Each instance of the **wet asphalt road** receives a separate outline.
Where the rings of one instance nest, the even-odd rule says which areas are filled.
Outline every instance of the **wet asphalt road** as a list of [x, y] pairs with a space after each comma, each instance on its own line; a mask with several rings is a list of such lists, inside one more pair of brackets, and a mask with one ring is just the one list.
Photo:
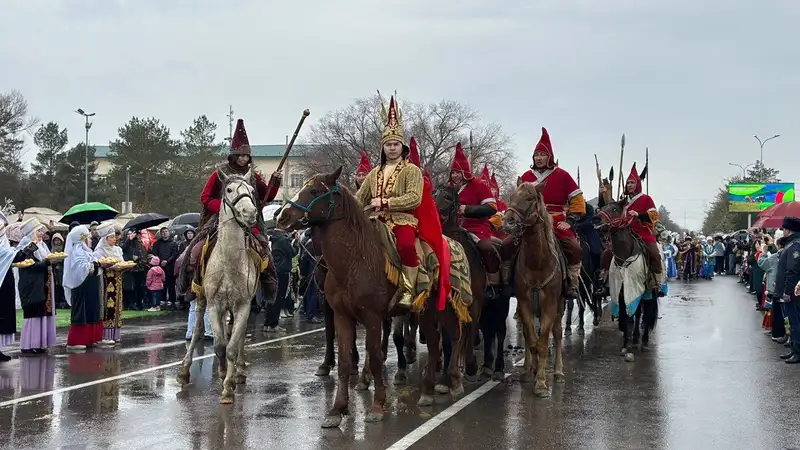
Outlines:
[[[799, 446], [800, 368], [783, 364], [776, 357], [785, 350], [763, 334], [753, 301], [733, 279], [724, 277], [711, 282], [671, 283], [671, 295], [661, 300], [661, 316], [649, 354], [638, 354], [635, 363], [625, 363], [620, 356], [616, 323], [604, 322], [597, 328], [565, 339], [566, 385], [554, 385], [550, 399], [533, 398], [531, 384], [521, 384], [513, 374], [503, 383], [467, 385], [467, 393], [456, 404], [450, 396], [438, 396], [434, 407], [417, 408], [419, 368], [426, 358], [421, 345], [419, 362], [412, 367], [409, 386], [391, 387], [384, 422], [366, 425], [362, 420], [372, 394], [351, 391], [351, 414], [338, 430], [322, 430], [319, 426], [333, 400], [336, 380], [313, 375], [324, 354], [323, 334], [304, 324], [289, 324], [286, 335], [267, 336], [254, 329], [247, 354], [250, 364], [247, 385], [238, 387], [234, 406], [219, 406], [220, 384], [213, 378], [214, 357], [194, 362], [191, 372], [193, 384], [182, 390], [175, 381], [176, 367], [158, 368], [178, 360], [183, 352], [184, 325], [161, 318], [125, 329], [122, 348], [67, 355], [60, 350], [49, 356], [24, 356], [0, 365], [0, 448], [29, 449], [73, 448], [248, 449], [383, 449], [387, 448], [486, 449], [560, 448], [623, 449], [779, 449]], [[392, 348], [387, 365], [387, 380], [392, 380], [396, 359]], [[510, 317], [509, 343], [514, 345], [518, 333]], [[213, 354], [208, 342], [200, 355]], [[511, 353], [509, 364], [521, 356]]]

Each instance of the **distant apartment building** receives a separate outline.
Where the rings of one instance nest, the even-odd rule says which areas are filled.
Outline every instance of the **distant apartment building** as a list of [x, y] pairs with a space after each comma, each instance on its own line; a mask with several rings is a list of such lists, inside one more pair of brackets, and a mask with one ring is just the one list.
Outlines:
[[[291, 153], [284, 165], [282, 185], [276, 200], [287, 200], [292, 198], [302, 185], [305, 180], [305, 175], [297, 163], [308, 146], [302, 145], [294, 145]], [[283, 143], [274, 145], [251, 145], [251, 152], [252, 160], [257, 170], [267, 177], [275, 171], [284, 153], [286, 147]], [[110, 172], [112, 165], [109, 159], [110, 146], [95, 146], [96, 151], [95, 155], [97, 163], [97, 175], [102, 177]]]

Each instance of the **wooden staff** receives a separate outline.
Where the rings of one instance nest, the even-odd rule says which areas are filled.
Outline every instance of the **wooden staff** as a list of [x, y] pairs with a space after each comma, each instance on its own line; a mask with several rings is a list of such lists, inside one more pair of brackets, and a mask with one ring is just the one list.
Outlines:
[[581, 179], [580, 172], [580, 168], [578, 165], [577, 170], [577, 183], [580, 188], [581, 185]]
[[[646, 162], [645, 166], [648, 170], [649, 173], [649, 149], [650, 148], [646, 147]], [[645, 179], [646, 181], [646, 194], [649, 195], [649, 181], [650, 177], [649, 176]]]
[[[625, 135], [623, 132], [621, 139], [621, 146], [620, 159], [619, 172], [620, 174], [624, 173], [622, 165], [623, 165], [623, 161], [625, 144]], [[621, 185], [623, 176], [619, 176], [621, 177], [618, 177], [618, 193], [622, 193]]]
[[276, 170], [280, 172], [286, 160], [287, 159], [301, 128], [303, 125], [306, 119], [310, 114], [310, 109], [305, 109], [293, 135], [287, 146], [284, 154]]

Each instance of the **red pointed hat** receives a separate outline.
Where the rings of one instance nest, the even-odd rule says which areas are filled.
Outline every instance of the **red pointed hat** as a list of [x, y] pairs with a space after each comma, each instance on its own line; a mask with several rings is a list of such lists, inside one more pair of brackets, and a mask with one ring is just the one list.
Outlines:
[[454, 158], [451, 167], [451, 172], [461, 172], [465, 180], [470, 180], [474, 178], [473, 174], [472, 174], [469, 162], [463, 150], [461, 142], [458, 142], [456, 148]]
[[420, 157], [415, 137], [411, 137], [409, 144], [409, 152], [408, 161], [417, 166], [421, 168], [421, 164]]
[[250, 155], [251, 153], [249, 141], [244, 124], [243, 119], [238, 119], [234, 133], [231, 140], [230, 154], [241, 155]]
[[554, 159], [554, 154], [553, 152], [549, 134], [546, 128], [542, 127], [542, 134], [540, 139], [534, 149], [534, 153], [539, 152], [543, 152], [549, 155], [549, 159], [547, 164], [547, 168], [551, 169], [556, 166]]
[[366, 152], [362, 151], [361, 154], [361, 158], [358, 166], [356, 170], [356, 174], [368, 174], [372, 169], [372, 167]]
[[499, 185], [496, 179], [494, 174], [492, 174], [490, 178], [490, 187], [494, 188], [499, 190]]
[[642, 181], [639, 175], [636, 167], [636, 163], [634, 162], [629, 175], [626, 181], [635, 180], [636, 184], [634, 191], [632, 195], [636, 195], [642, 192]]
[[488, 165], [489, 164], [485, 163], [481, 173], [481, 180], [485, 182], [489, 186], [491, 182], [491, 178], [489, 170]]

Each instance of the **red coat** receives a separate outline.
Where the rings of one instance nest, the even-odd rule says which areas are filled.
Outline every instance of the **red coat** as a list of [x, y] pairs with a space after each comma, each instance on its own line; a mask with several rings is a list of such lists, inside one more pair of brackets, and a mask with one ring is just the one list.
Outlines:
[[421, 203], [413, 212], [418, 221], [417, 231], [420, 239], [428, 243], [436, 256], [440, 264], [439, 279], [439, 286], [437, 302], [437, 310], [441, 311], [445, 310], [447, 297], [451, 291], [450, 270], [451, 261], [449, 248], [444, 238], [439, 215], [432, 192], [432, 184], [428, 178], [423, 177], [423, 191]]
[[[527, 171], [521, 177], [522, 181], [536, 184], [546, 183], [542, 195], [546, 206], [552, 217], [554, 226], [559, 223], [566, 221], [567, 213], [585, 214], [585, 204], [581, 190], [569, 173], [557, 166], [552, 169], [547, 169], [541, 172]], [[557, 239], [562, 240], [576, 237], [572, 229], [562, 230], [554, 228]]]
[[[491, 204], [496, 208], [496, 202], [489, 186], [477, 178], [472, 178], [463, 185], [459, 191], [459, 196], [460, 204], [466, 206], [475, 206]], [[462, 227], [468, 231], [474, 234], [481, 240], [490, 239], [492, 235], [492, 232], [488, 217], [478, 219], [465, 217], [462, 221]]]
[[634, 211], [638, 214], [647, 214], [650, 218], [650, 222], [643, 222], [638, 218], [634, 218], [631, 224], [631, 230], [635, 233], [646, 243], [651, 244], [657, 241], [654, 230], [655, 223], [658, 219], [658, 211], [652, 198], [648, 194], [640, 193], [633, 196], [626, 204], [623, 208], [623, 215], [628, 214], [628, 211]]
[[[221, 193], [222, 185], [217, 174], [217, 170], [214, 170], [204, 186], [200, 197], [201, 203], [207, 210], [213, 214], [219, 214], [221, 203]], [[271, 178], [269, 187], [257, 172], [255, 173], [255, 186], [257, 194], [262, 200], [262, 205], [271, 202], [275, 198], [279, 189], [279, 183], [274, 182]], [[261, 234], [256, 226], [251, 230], [255, 234]]]

